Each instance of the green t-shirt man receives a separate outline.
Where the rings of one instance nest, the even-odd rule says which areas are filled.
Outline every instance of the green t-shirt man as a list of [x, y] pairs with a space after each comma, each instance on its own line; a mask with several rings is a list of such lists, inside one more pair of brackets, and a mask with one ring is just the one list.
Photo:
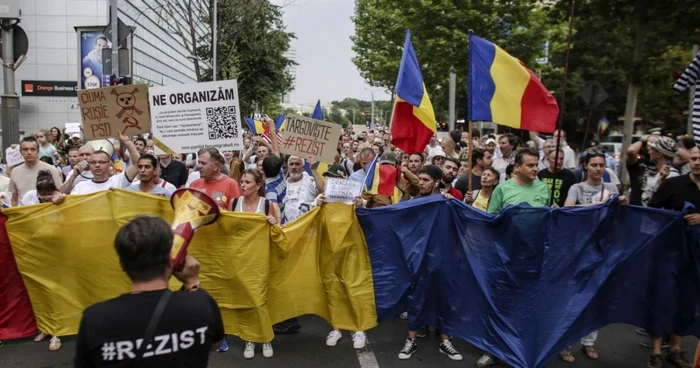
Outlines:
[[547, 206], [549, 202], [550, 191], [547, 185], [539, 180], [534, 180], [529, 186], [520, 185], [513, 179], [509, 179], [501, 184], [497, 185], [490, 198], [488, 212], [494, 214], [499, 213], [507, 205], [516, 205], [522, 203], [527, 203], [534, 207], [540, 207]]

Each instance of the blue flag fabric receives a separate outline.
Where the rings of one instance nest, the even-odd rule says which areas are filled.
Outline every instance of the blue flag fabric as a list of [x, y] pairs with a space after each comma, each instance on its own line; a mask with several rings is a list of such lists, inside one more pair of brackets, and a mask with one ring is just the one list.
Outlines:
[[323, 120], [323, 111], [321, 105], [320, 98], [317, 102], [317, 103], [311, 116], [312, 119]]
[[447, 201], [441, 196], [432, 196], [378, 209], [358, 209], [357, 214], [365, 235], [372, 265], [377, 311], [380, 321], [391, 318], [404, 311], [408, 311], [409, 328], [416, 331], [420, 325], [428, 324], [447, 334], [460, 338], [496, 356], [514, 367], [540, 368], [568, 346], [587, 334], [611, 323], [626, 323], [646, 328], [652, 335], [659, 336], [667, 330], [683, 335], [700, 335], [700, 229], [686, 226], [681, 213], [611, 203], [604, 206], [551, 209], [525, 206], [509, 207], [496, 217], [456, 201]]

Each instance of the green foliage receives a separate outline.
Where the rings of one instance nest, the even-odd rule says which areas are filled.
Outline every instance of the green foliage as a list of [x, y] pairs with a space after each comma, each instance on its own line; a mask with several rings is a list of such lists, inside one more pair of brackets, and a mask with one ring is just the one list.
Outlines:
[[368, 83], [374, 86], [394, 90], [404, 42], [406, 29], [411, 28], [412, 40], [422, 70], [424, 81], [439, 121], [447, 119], [449, 71], [453, 69], [457, 76], [457, 117], [466, 117], [466, 93], [468, 62], [468, 30], [473, 30], [475, 34], [497, 44], [532, 67], [536, 58], [541, 57], [541, 44], [555, 33], [561, 31], [561, 27], [551, 25], [544, 9], [535, 5], [535, 1], [426, 0], [419, 0], [407, 3], [399, 0], [355, 0], [356, 8], [353, 20], [355, 24], [355, 34], [352, 38], [356, 58], [352, 59]]
[[[291, 91], [294, 80], [288, 69], [294, 62], [284, 56], [294, 35], [286, 31], [282, 19], [281, 7], [271, 4], [268, 0], [218, 0], [218, 22], [219, 34], [218, 50], [219, 58], [218, 79], [237, 79], [241, 111], [243, 115], [249, 115], [255, 112], [256, 107], [272, 116], [281, 112], [280, 103], [283, 94]], [[197, 50], [197, 55], [203, 59], [211, 58], [211, 36], [207, 35]], [[211, 70], [207, 70], [204, 74], [203, 80], [212, 80]], [[210, 20], [204, 20], [210, 24]]]

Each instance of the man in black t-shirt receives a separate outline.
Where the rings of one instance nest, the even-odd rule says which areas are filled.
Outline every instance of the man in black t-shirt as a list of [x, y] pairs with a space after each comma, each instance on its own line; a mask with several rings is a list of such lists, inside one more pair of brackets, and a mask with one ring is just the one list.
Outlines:
[[[206, 367], [212, 346], [218, 347], [224, 336], [223, 325], [218, 305], [210, 295], [200, 288], [198, 279], [199, 265], [194, 258], [187, 256], [184, 269], [174, 273], [170, 258], [173, 236], [170, 227], [162, 218], [137, 217], [120, 229], [115, 240], [115, 247], [122, 268], [132, 282], [132, 292], [91, 306], [84, 311], [80, 326], [74, 361], [76, 367]], [[148, 325], [160, 300], [167, 288], [171, 274], [184, 283], [181, 291], [172, 294], [153, 333], [152, 338], [138, 354]]]
[[554, 185], [553, 198], [553, 202], [557, 204], [559, 207], [563, 207], [568, 195], [569, 190], [576, 182], [576, 177], [569, 169], [563, 169], [564, 159], [564, 151], [560, 149], [560, 151], [556, 165], [557, 172], [554, 171], [556, 154], [556, 148], [548, 152], [548, 158], [549, 167], [538, 172], [537, 176], [539, 180], [546, 184], [549, 188], [551, 192]]

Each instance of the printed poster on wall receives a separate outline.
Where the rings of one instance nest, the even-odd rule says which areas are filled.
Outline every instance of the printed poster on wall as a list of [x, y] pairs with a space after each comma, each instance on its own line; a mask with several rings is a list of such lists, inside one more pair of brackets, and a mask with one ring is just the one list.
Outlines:
[[291, 114], [287, 116], [286, 129], [282, 132], [283, 138], [280, 149], [282, 153], [297, 156], [307, 159], [315, 159], [320, 162], [333, 163], [337, 153], [337, 149], [338, 140], [342, 133], [342, 125], [336, 124], [314, 119], [298, 115]]
[[78, 90], [78, 99], [81, 115], [83, 132], [86, 140], [104, 139], [119, 136], [119, 132], [126, 135], [136, 135], [150, 132], [151, 128], [150, 117], [148, 111], [148, 85], [126, 85], [93, 89]]
[[111, 49], [111, 42], [106, 38], [102, 32], [105, 27], [93, 27], [89, 28], [77, 28], [79, 41], [78, 48], [79, 79], [80, 79], [79, 89], [94, 89], [109, 85], [109, 71], [103, 73], [102, 58], [102, 49]]
[[153, 135], [158, 141], [161, 150], [167, 152], [186, 153], [195, 152], [204, 147], [214, 147], [223, 151], [243, 149], [242, 129], [236, 80], [229, 80], [201, 83], [172, 85], [161, 87], [151, 87], [149, 91], [149, 98]]

